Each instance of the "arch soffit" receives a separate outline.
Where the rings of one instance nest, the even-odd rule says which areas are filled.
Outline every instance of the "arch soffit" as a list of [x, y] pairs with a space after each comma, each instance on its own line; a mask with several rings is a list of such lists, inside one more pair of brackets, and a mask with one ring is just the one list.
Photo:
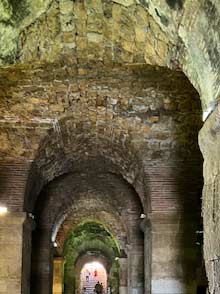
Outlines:
[[[79, 138], [77, 135], [77, 128], [74, 128], [73, 119], [69, 117], [59, 122], [59, 131], [55, 128], [50, 130], [47, 136], [43, 139], [38, 152], [32, 165], [32, 169], [35, 170], [36, 177], [34, 177], [30, 171], [32, 178], [40, 178], [40, 182], [36, 189], [35, 185], [36, 181], [32, 183], [30, 178], [24, 204], [27, 211], [32, 211], [40, 191], [45, 184], [62, 175], [71, 172], [79, 172], [84, 170], [95, 169], [99, 172], [115, 173], [121, 176], [129, 183], [130, 183], [137, 192], [141, 200], [142, 204], [146, 206], [146, 201], [144, 201], [144, 195], [146, 192], [143, 183], [144, 179], [146, 179], [138, 152], [132, 144], [132, 140], [129, 136], [129, 134], [123, 138], [121, 132], [114, 132], [114, 141], [110, 141], [108, 134], [94, 140], [94, 134], [88, 132], [85, 136], [86, 143], [82, 144], [82, 134]], [[71, 139], [65, 140], [62, 139], [65, 132], [71, 133]], [[30, 191], [34, 188], [34, 191]]]

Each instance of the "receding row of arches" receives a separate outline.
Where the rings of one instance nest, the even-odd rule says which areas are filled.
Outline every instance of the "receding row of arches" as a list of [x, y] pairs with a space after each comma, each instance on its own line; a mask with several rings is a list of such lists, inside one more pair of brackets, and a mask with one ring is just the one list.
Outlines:
[[32, 234], [32, 245], [30, 293], [55, 294], [92, 294], [96, 283], [101, 280], [105, 293], [120, 294], [135, 293], [139, 294], [146, 293], [162, 293], [163, 289], [168, 293], [175, 293], [176, 289], [180, 291], [188, 291], [195, 292], [199, 279], [196, 275], [196, 270], [201, 277], [201, 258], [196, 247], [195, 231], [198, 225], [189, 213], [177, 215], [173, 213], [152, 213], [147, 215], [140, 198], [132, 185], [118, 175], [111, 173], [98, 172], [87, 169], [86, 172], [68, 173], [56, 178], [45, 186], [37, 199], [33, 212], [37, 225]]
[[[86, 263], [93, 262], [101, 262], [108, 276], [103, 281], [104, 288], [112, 293], [127, 292], [127, 288], [131, 287], [139, 293], [144, 293], [144, 237], [140, 225], [140, 216], [144, 214], [143, 208], [139, 198], [131, 185], [121, 178], [113, 174], [97, 174], [93, 172], [79, 174], [69, 173], [58, 178], [48, 184], [42, 191], [36, 203], [34, 212], [38, 226], [33, 232], [32, 249], [31, 293], [51, 293], [52, 288], [66, 294], [75, 293], [81, 293], [86, 286], [82, 282], [80, 276]], [[59, 280], [60, 284], [53, 287], [53, 282], [52, 275], [54, 271], [60, 274]], [[94, 284], [97, 279], [90, 280]], [[90, 289], [91, 293], [91, 285], [86, 285]], [[61, 268], [58, 271], [58, 263]]]
[[[32, 233], [30, 282], [30, 294], [62, 294], [81, 294], [87, 284], [86, 269], [94, 275], [95, 269], [91, 270], [91, 263], [99, 262], [104, 266], [106, 274], [103, 284], [106, 292], [110, 289], [113, 294], [158, 294], [195, 293], [199, 282], [195, 272], [201, 268], [201, 256], [198, 257], [198, 251], [195, 234], [199, 220], [198, 196], [201, 191], [201, 159], [195, 139], [197, 129], [200, 124], [199, 110], [193, 108], [183, 112], [176, 110], [164, 109], [161, 115], [161, 121], [157, 123], [150, 123], [151, 133], [146, 137], [147, 147], [141, 135], [135, 140], [135, 132], [149, 130], [149, 121], [139, 120], [136, 126], [129, 120], [133, 130], [124, 134], [124, 123], [122, 130], [117, 130], [117, 123], [111, 128], [111, 139], [108, 135], [108, 120], [106, 121], [103, 135], [98, 128], [90, 129], [83, 121], [77, 124], [74, 115], [68, 114], [58, 121], [42, 140], [30, 170], [24, 203], [24, 210], [34, 215], [36, 226]], [[165, 156], [161, 150], [164, 137], [162, 131], [167, 128], [168, 121], [170, 133], [174, 141]], [[155, 140], [159, 145], [146, 157], [150, 144]], [[189, 111], [189, 122], [184, 120]], [[93, 288], [98, 279], [92, 279]], [[192, 161], [188, 154], [195, 155]], [[89, 264], [89, 268], [83, 268]], [[28, 260], [27, 254], [24, 258]], [[100, 122], [95, 123], [99, 126]]]
[[[29, 173], [22, 210], [28, 212], [29, 216], [34, 216], [35, 227], [32, 233], [32, 242], [28, 229], [24, 236], [25, 242], [29, 242], [23, 255], [23, 270], [31, 273], [30, 280], [26, 279], [22, 284], [23, 288], [31, 288], [23, 293], [40, 294], [51, 294], [53, 290], [65, 294], [82, 292], [87, 281], [84, 266], [93, 262], [101, 262], [105, 269], [107, 281], [103, 280], [104, 290], [124, 294], [164, 294], [195, 293], [199, 282], [195, 272], [201, 268], [201, 258], [197, 252], [202, 249], [196, 245], [196, 232], [200, 217], [199, 199], [201, 191], [201, 158], [196, 141], [197, 131], [201, 123], [200, 111], [195, 93], [184, 78], [184, 92], [179, 93], [178, 89], [174, 89], [172, 98], [167, 96], [171, 82], [156, 96], [156, 86], [153, 92], [142, 82], [139, 89], [129, 92], [139, 79], [130, 74], [126, 85], [129, 96], [123, 97], [118, 103], [118, 110], [113, 106], [105, 108], [112, 103], [110, 98], [103, 97], [104, 105], [100, 106], [93, 102], [96, 112], [94, 121], [93, 110], [87, 109], [85, 121], [81, 111], [72, 112], [79, 102], [90, 101], [88, 93], [81, 92], [79, 98], [63, 116], [56, 120], [52, 127], [36, 132], [33, 142], [38, 141]], [[95, 85], [96, 94], [100, 99], [100, 85]], [[132, 108], [126, 102], [132, 95]], [[188, 107], [189, 99], [192, 95], [194, 103]], [[95, 278], [95, 269], [87, 268]], [[183, 77], [177, 73], [177, 80]], [[114, 83], [119, 87], [119, 80]], [[103, 88], [109, 86], [107, 81]]]

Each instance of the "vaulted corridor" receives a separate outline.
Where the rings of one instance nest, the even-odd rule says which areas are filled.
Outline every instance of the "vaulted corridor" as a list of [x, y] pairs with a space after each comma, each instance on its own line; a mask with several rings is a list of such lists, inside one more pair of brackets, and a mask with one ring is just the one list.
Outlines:
[[220, 168], [219, 139], [220, 111], [219, 105], [220, 85], [220, 38], [219, 27], [220, 21], [219, 0], [166, 0], [162, 1], [114, 0], [23, 0], [19, 1], [1, 0], [0, 5], [0, 279], [0, 294], [173, 294], [220, 294], [220, 237], [219, 198]]

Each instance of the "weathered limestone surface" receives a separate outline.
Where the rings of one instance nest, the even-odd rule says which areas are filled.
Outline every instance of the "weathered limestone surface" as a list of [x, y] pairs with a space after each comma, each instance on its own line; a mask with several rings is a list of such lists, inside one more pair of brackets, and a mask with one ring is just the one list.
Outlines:
[[[23, 0], [21, 4], [17, 4], [16, 10], [19, 21], [15, 22], [13, 18], [15, 18], [12, 5], [8, 4], [1, 8], [5, 16], [12, 23], [9, 25], [5, 24], [5, 33], [2, 28], [2, 38], [0, 43], [2, 51], [1, 59], [2, 63], [15, 62], [16, 59], [20, 62], [31, 62], [40, 60], [53, 61], [61, 58], [59, 55], [68, 54], [74, 59], [78, 54], [78, 60], [103, 60], [107, 63], [118, 62], [128, 62], [145, 63], [165, 65], [167, 64], [166, 60], [172, 52], [173, 45], [167, 40], [164, 33], [160, 30], [159, 26], [147, 12], [142, 5], [134, 2], [124, 6], [124, 1], [119, 2], [107, 1], [86, 1], [84, 2], [67, 0], [55, 1], [27, 1]], [[26, 10], [21, 11], [22, 4], [25, 6]]]
[[[32, 209], [35, 202], [35, 198], [43, 184], [64, 172], [86, 168], [95, 164], [97, 158], [104, 160], [105, 164], [96, 163], [96, 167], [122, 174], [129, 182], [133, 182], [143, 202], [143, 206], [148, 205], [144, 198], [145, 188], [142, 183], [149, 178], [148, 186], [152, 193], [152, 209], [160, 210], [168, 207], [181, 210], [187, 203], [175, 201], [177, 194], [182, 195], [183, 186], [187, 184], [188, 178], [193, 178], [193, 169], [199, 168], [200, 160], [197, 143], [197, 133], [201, 125], [201, 112], [198, 97], [194, 90], [184, 77], [179, 73], [174, 74], [166, 70], [156, 70], [152, 68], [129, 68], [107, 68], [102, 65], [98, 68], [87, 66], [78, 69], [76, 65], [61, 67], [49, 64], [47, 68], [36, 67], [32, 69], [8, 70], [2, 70], [1, 88], [3, 98], [0, 103], [1, 115], [1, 131], [0, 152], [4, 159], [25, 161], [34, 160], [36, 169], [42, 178], [42, 183], [37, 182], [36, 177], [30, 177], [29, 185], [37, 190], [31, 192], [31, 196], [25, 205], [28, 210]], [[167, 182], [174, 182], [178, 179], [178, 189], [174, 191], [167, 186], [168, 190], [163, 192], [164, 202], [158, 199], [157, 189], [153, 187], [159, 174]], [[192, 166], [191, 171], [184, 171], [180, 163], [185, 160]], [[194, 183], [191, 189], [199, 190]], [[187, 201], [196, 201], [189, 197]], [[7, 192], [4, 196], [9, 201]], [[170, 205], [165, 204], [167, 198]], [[184, 179], [180, 180], [184, 173]]]
[[164, 214], [153, 214], [149, 215], [149, 220], [151, 227], [151, 246], [152, 250], [151, 271], [152, 278], [151, 283], [151, 294], [159, 294], [196, 293], [196, 265], [195, 267], [196, 259], [196, 251], [195, 238], [196, 220], [183, 220], [181, 215]]
[[175, 0], [159, 1], [155, 0], [147, 1], [124, 1], [126, 0], [108, 2], [96, 1], [74, 2], [70, 0], [50, 1], [22, 0], [17, 6], [10, 1], [4, 0], [1, 5], [1, 17], [0, 21], [1, 39], [1, 58], [3, 65], [18, 60], [27, 62], [41, 59], [49, 61], [56, 60], [59, 54], [68, 54], [75, 58], [77, 51], [81, 60], [103, 60], [107, 62], [142, 62], [150, 64], [166, 65], [172, 68], [181, 67], [186, 73], [201, 95], [204, 111], [213, 106], [214, 101], [218, 99], [220, 90], [219, 85], [219, 15], [219, 0], [208, 1], [204, 0], [190, 1]]
[[22, 290], [22, 269], [22, 259], [23, 255], [22, 255], [24, 231], [23, 226], [26, 216], [25, 212], [17, 214], [1, 216], [0, 221], [0, 228], [1, 232], [0, 243], [0, 293], [2, 294], [9, 293], [20, 294]]
[[146, 8], [161, 27], [163, 31], [167, 33], [174, 44], [176, 44], [176, 57], [179, 61], [183, 69], [200, 94], [204, 111], [210, 108], [213, 109], [216, 100], [218, 100], [220, 92], [220, 86], [219, 74], [220, 62], [219, 60], [220, 50], [219, 46], [220, 42], [220, 33], [218, 28], [220, 21], [220, 4], [219, 0], [214, 0], [210, 1], [202, 0], [192, 1], [188, 0], [184, 1], [180, 0], [174, 1], [169, 0], [165, 1], [151, 0], [152, 1], [147, 1], [148, 5], [145, 5]]
[[[66, 172], [87, 169], [88, 165], [96, 167], [94, 158], [104, 158], [106, 171], [116, 172], [133, 185], [140, 197], [145, 210], [161, 211], [165, 210], [187, 212], [195, 210], [199, 184], [196, 186], [200, 160], [196, 142], [196, 134], [201, 126], [200, 107], [194, 93], [178, 75], [173, 79], [171, 73], [160, 69], [156, 78], [153, 72], [158, 69], [146, 70], [122, 68], [120, 64], [149, 64], [167, 66], [173, 69], [182, 69], [201, 95], [203, 111], [212, 111], [219, 98], [220, 90], [219, 69], [220, 65], [219, 0], [198, 0], [134, 1], [130, 0], [104, 1], [43, 1], [31, 0], [15, 1], [3, 0], [0, 4], [0, 60], [1, 65], [18, 64], [1, 70], [0, 93], [0, 153], [3, 160], [10, 160], [11, 164], [3, 162], [0, 172], [2, 181], [1, 188], [1, 204], [7, 204], [13, 211], [32, 210], [38, 194], [45, 183]], [[218, 236], [219, 224], [218, 215], [219, 173], [219, 112], [218, 107], [206, 121], [200, 136], [200, 145], [205, 159], [204, 170], [205, 183], [203, 201], [203, 211], [205, 230], [205, 255], [211, 293], [219, 293], [219, 240]], [[183, 171], [179, 165], [180, 160], [190, 162], [193, 167]], [[191, 194], [183, 194], [188, 184], [193, 190]], [[35, 164], [28, 178], [29, 164], [34, 160]], [[14, 196], [8, 191], [15, 190], [14, 186], [18, 187]], [[155, 77], [151, 80], [143, 78], [146, 75]], [[13, 176], [11, 182], [4, 180], [10, 178], [13, 169]], [[31, 202], [27, 201], [27, 195], [31, 195]], [[27, 179], [28, 186], [23, 185]]]
[[120, 274], [119, 279], [120, 277], [119, 292], [121, 294], [123, 294], [128, 292], [128, 266], [127, 262], [128, 264], [128, 259], [126, 258], [119, 258]]
[[[53, 280], [53, 245], [51, 239], [51, 235], [46, 225], [43, 227], [39, 227], [38, 230], [34, 231], [33, 237], [32, 248], [31, 247], [32, 253], [31, 275], [30, 288], [30, 293], [35, 293], [50, 294], [52, 290]], [[41, 238], [37, 238], [37, 234], [40, 234]]]
[[207, 273], [209, 280], [210, 293], [220, 293], [219, 279], [220, 279], [219, 263], [220, 249], [220, 239], [219, 232], [220, 226], [219, 209], [220, 197], [219, 199], [220, 167], [220, 133], [219, 129], [220, 121], [220, 107], [218, 105], [212, 114], [208, 118], [199, 134], [199, 143], [204, 159], [204, 169], [203, 167], [204, 177], [203, 202], [202, 212], [203, 210], [204, 230], [204, 251]]

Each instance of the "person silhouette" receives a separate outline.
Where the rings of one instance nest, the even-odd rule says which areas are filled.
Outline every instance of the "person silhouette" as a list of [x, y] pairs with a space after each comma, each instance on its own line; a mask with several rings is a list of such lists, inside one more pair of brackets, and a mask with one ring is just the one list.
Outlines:
[[102, 290], [102, 286], [99, 282], [99, 280], [96, 284], [94, 289], [96, 294], [101, 294]]
[[100, 286], [101, 284], [101, 294], [103, 294], [103, 289], [104, 291], [103, 284], [101, 282]]
[[86, 271], [86, 282], [89, 283], [89, 281], [90, 273], [88, 269]]

